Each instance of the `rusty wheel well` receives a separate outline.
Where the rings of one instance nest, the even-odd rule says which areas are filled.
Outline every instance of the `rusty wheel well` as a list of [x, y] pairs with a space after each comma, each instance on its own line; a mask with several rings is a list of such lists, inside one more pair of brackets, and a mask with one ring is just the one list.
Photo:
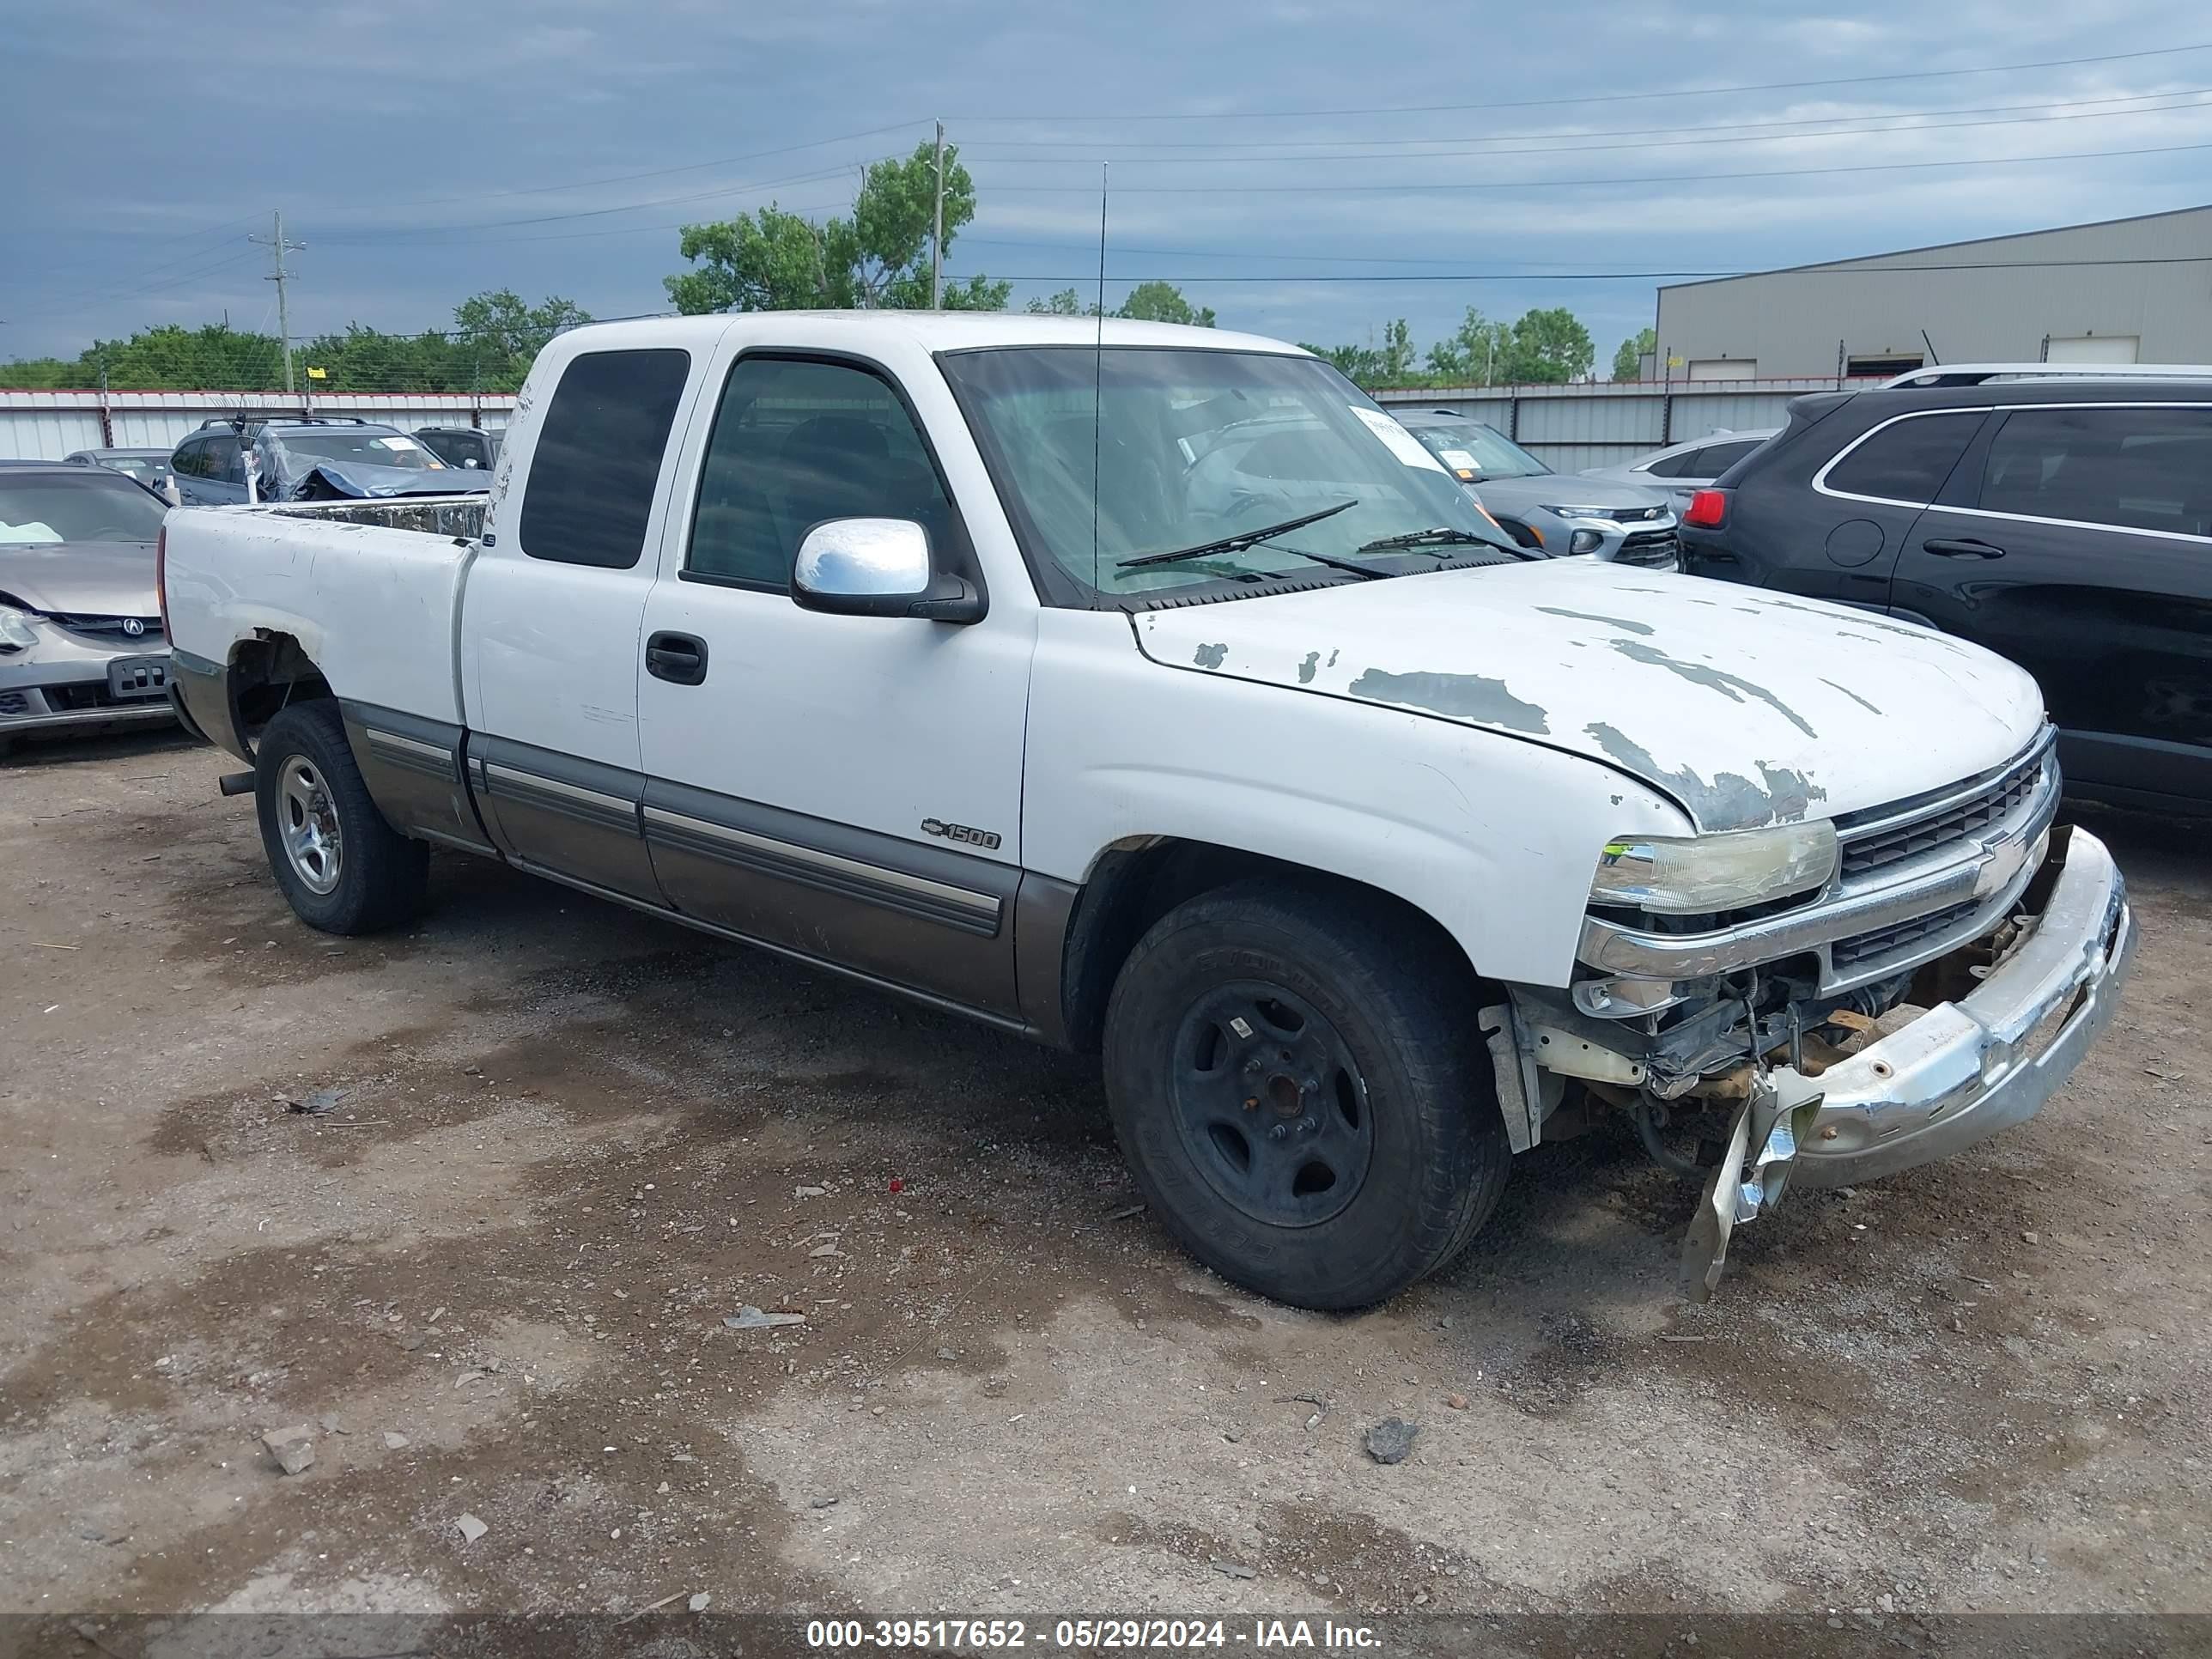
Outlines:
[[1469, 1016], [1480, 1001], [1480, 978], [1459, 945], [1432, 917], [1402, 898], [1372, 885], [1288, 861], [1212, 843], [1170, 838], [1115, 846], [1100, 856], [1087, 878], [1071, 918], [1063, 949], [1062, 1008], [1066, 1041], [1079, 1053], [1099, 1050], [1109, 998], [1123, 964], [1145, 932], [1172, 908], [1202, 893], [1253, 878], [1267, 877], [1352, 895], [1406, 930], [1430, 934], [1444, 947], [1445, 957], [1465, 972]]
[[263, 631], [237, 645], [230, 661], [228, 679], [229, 700], [235, 726], [241, 739], [250, 746], [276, 714], [290, 704], [335, 696], [328, 681], [294, 635]]

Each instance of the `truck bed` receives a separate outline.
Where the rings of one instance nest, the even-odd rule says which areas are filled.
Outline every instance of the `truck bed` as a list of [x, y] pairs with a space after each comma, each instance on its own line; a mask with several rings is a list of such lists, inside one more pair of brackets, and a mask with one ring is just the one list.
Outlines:
[[174, 509], [165, 525], [165, 577], [177, 649], [216, 665], [228, 664], [240, 642], [274, 635], [290, 635], [349, 699], [457, 724], [464, 723], [455, 672], [455, 631], [462, 586], [489, 503], [482, 495]]

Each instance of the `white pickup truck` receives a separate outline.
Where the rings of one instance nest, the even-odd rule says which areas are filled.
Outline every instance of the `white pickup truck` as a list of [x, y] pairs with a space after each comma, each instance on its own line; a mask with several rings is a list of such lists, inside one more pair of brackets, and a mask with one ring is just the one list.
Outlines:
[[179, 712], [200, 732], [248, 762], [271, 869], [302, 921], [341, 933], [393, 925], [421, 902], [429, 848], [459, 848], [1050, 1043], [1100, 1052], [1120, 1142], [1154, 1212], [1211, 1267], [1271, 1297], [1323, 1309], [1384, 1299], [1459, 1252], [1496, 1206], [1512, 1154], [1624, 1112], [1656, 1158], [1706, 1185], [1684, 1259], [1692, 1293], [1711, 1288], [1732, 1229], [1802, 1185], [1856, 1182], [1948, 1154], [2036, 1111], [2076, 1065], [2115, 1007], [2136, 937], [2120, 876], [2098, 840], [2054, 824], [2060, 785], [2036, 684], [1985, 651], [1885, 617], [1579, 558], [1536, 559], [1506, 538], [1425, 450], [1327, 364], [1281, 343], [1208, 330], [1024, 316], [878, 313], [692, 317], [586, 326], [551, 343], [523, 388], [488, 500], [174, 511], [165, 528], [161, 580]]

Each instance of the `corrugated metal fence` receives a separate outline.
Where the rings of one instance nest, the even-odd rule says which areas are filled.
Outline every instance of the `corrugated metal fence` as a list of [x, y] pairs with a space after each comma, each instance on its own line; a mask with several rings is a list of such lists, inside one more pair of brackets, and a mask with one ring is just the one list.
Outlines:
[[[279, 392], [216, 391], [131, 392], [0, 390], [0, 459], [59, 459], [77, 450], [95, 447], [171, 447], [210, 416], [228, 416], [240, 412], [296, 414], [304, 399]], [[408, 430], [430, 425], [504, 428], [515, 402], [510, 395], [325, 393], [304, 400], [314, 414], [357, 416]]]
[[[1837, 380], [1825, 380], [1582, 384], [1382, 391], [1371, 394], [1386, 410], [1444, 409], [1487, 423], [1528, 449], [1558, 472], [1624, 464], [1647, 452], [1720, 432], [1773, 428], [1784, 424], [1790, 399], [1808, 392], [1835, 390]], [[1878, 381], [1844, 381], [1845, 386], [1878, 385]]]

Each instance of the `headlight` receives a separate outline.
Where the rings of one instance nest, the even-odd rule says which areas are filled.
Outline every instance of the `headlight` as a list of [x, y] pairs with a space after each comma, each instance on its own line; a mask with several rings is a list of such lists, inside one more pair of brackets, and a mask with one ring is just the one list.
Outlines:
[[0, 652], [12, 652], [28, 648], [38, 643], [39, 636], [34, 627], [35, 618], [32, 613], [5, 605], [0, 605]]
[[1544, 506], [1541, 510], [1551, 513], [1564, 519], [1589, 519], [1610, 520], [1616, 508], [1590, 506]]
[[1826, 820], [1759, 830], [1682, 838], [1624, 837], [1607, 843], [1601, 856], [1592, 887], [1594, 902], [1668, 914], [1696, 914], [1745, 905], [1817, 887], [1827, 880], [1836, 867], [1838, 844], [1832, 824]]

